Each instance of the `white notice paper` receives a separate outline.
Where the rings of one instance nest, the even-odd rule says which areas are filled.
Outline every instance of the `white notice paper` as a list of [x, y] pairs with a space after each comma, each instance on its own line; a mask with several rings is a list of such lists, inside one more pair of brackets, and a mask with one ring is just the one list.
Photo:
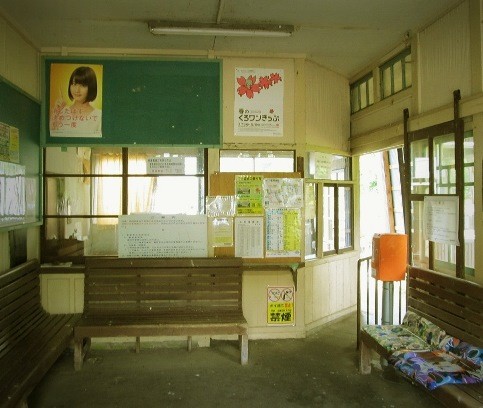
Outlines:
[[459, 246], [458, 233], [459, 204], [457, 196], [424, 196], [424, 233], [427, 240], [439, 243]]
[[119, 216], [118, 239], [119, 245], [118, 256], [122, 258], [135, 257], [207, 257], [207, 215], [172, 215], [150, 214], [132, 214]]
[[235, 220], [235, 256], [245, 258], [263, 258], [263, 217], [237, 217]]

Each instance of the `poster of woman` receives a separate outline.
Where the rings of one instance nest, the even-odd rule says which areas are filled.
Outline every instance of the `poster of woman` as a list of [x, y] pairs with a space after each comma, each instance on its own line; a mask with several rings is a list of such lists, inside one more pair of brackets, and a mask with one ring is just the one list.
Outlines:
[[51, 65], [50, 82], [49, 127], [51, 137], [102, 137], [102, 79], [103, 69], [102, 65], [63, 63], [54, 63]]

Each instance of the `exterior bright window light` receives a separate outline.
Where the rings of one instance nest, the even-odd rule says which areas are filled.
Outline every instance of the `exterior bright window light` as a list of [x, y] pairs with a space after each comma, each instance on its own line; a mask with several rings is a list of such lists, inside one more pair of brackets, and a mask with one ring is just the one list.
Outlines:
[[267, 25], [263, 24], [231, 24], [221, 23], [217, 24], [199, 23], [165, 22], [152, 21], [147, 23], [151, 33], [157, 35], [196, 35], [219, 36], [242, 36], [251, 37], [255, 36], [268, 37], [286, 37], [291, 36], [294, 30], [294, 25], [271, 24]]

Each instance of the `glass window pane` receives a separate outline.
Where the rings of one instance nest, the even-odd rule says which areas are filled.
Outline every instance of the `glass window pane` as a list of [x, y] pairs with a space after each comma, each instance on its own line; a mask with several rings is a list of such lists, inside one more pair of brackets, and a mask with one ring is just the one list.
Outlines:
[[45, 207], [44, 211], [45, 215], [90, 215], [90, 178], [78, 177], [47, 177], [45, 180]]
[[405, 65], [404, 69], [405, 79], [405, 86], [406, 88], [412, 86], [412, 58], [411, 54], [410, 54], [406, 56], [404, 61]]
[[330, 187], [324, 186], [323, 189], [323, 252], [329, 252], [335, 250], [335, 187]]
[[389, 96], [393, 93], [392, 89], [391, 79], [392, 81], [391, 74], [391, 67], [387, 67], [387, 68], [383, 70], [382, 75], [383, 87], [383, 93], [382, 97], [384, 98]]
[[338, 248], [339, 250], [352, 247], [352, 216], [351, 218], [352, 210], [352, 191], [351, 187], [338, 187], [338, 224], [339, 242]]
[[128, 156], [128, 170], [129, 174], [170, 174], [199, 175], [204, 173], [204, 150], [191, 148], [130, 148]]
[[475, 200], [474, 177], [474, 152], [473, 148], [474, 142], [472, 136], [464, 138], [464, 185], [464, 230], [465, 252], [465, 261], [466, 273], [469, 275], [474, 276], [475, 263]]
[[370, 105], [374, 104], [374, 82], [372, 76], [368, 81], [367, 88], [368, 86], [368, 99], [369, 97], [368, 104]]
[[410, 155], [411, 159], [411, 193], [416, 194], [429, 194], [429, 156], [428, 141], [425, 139], [411, 143], [410, 149], [411, 149]]
[[351, 109], [353, 113], [354, 113], [360, 110], [359, 99], [359, 90], [358, 86], [355, 86], [351, 88]]
[[321, 152], [307, 152], [306, 169], [306, 178], [326, 180], [344, 180], [349, 181], [351, 178], [351, 158], [346, 156], [333, 155], [333, 154]]
[[294, 151], [290, 150], [284, 151], [254, 150], [243, 151], [237, 150], [220, 150], [220, 172], [294, 172], [295, 166]]
[[367, 86], [366, 82], [364, 82], [360, 84], [360, 97], [361, 109], [365, 108], [366, 107], [368, 103], [367, 90]]
[[305, 259], [311, 259], [316, 258], [317, 242], [317, 185], [314, 183], [306, 183], [305, 186]]
[[455, 170], [455, 149], [454, 134], [444, 135], [433, 138], [434, 164], [434, 190], [435, 194], [446, 194], [455, 192], [455, 181], [450, 181], [450, 176]]
[[411, 249], [412, 263], [414, 266], [428, 268], [429, 266], [429, 241], [425, 240], [423, 232], [424, 228], [423, 218], [424, 210], [423, 212], [424, 201], [411, 201], [411, 221], [412, 243]]
[[122, 179], [119, 177], [96, 177], [92, 179], [92, 208], [91, 215], [122, 215]]
[[402, 90], [403, 88], [402, 64], [402, 62], [401, 61], [398, 61], [394, 63], [393, 68], [393, 74], [394, 88], [393, 92], [396, 93]]
[[[147, 178], [139, 183], [146, 189], [142, 194], [148, 203], [145, 207], [147, 212], [166, 214], [179, 214], [196, 215], [204, 213], [204, 180], [202, 177], [188, 176], [183, 177], [167, 176], [161, 177]], [[134, 200], [138, 199], [130, 190], [129, 195], [130, 204], [129, 209], [134, 208]]]

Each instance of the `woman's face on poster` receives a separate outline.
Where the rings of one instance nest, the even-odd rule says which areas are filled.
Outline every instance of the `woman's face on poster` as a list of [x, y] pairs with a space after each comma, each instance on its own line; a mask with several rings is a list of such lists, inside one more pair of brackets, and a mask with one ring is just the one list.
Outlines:
[[86, 100], [88, 92], [88, 88], [87, 85], [85, 85], [73, 82], [70, 86], [70, 91], [75, 102], [84, 103]]

